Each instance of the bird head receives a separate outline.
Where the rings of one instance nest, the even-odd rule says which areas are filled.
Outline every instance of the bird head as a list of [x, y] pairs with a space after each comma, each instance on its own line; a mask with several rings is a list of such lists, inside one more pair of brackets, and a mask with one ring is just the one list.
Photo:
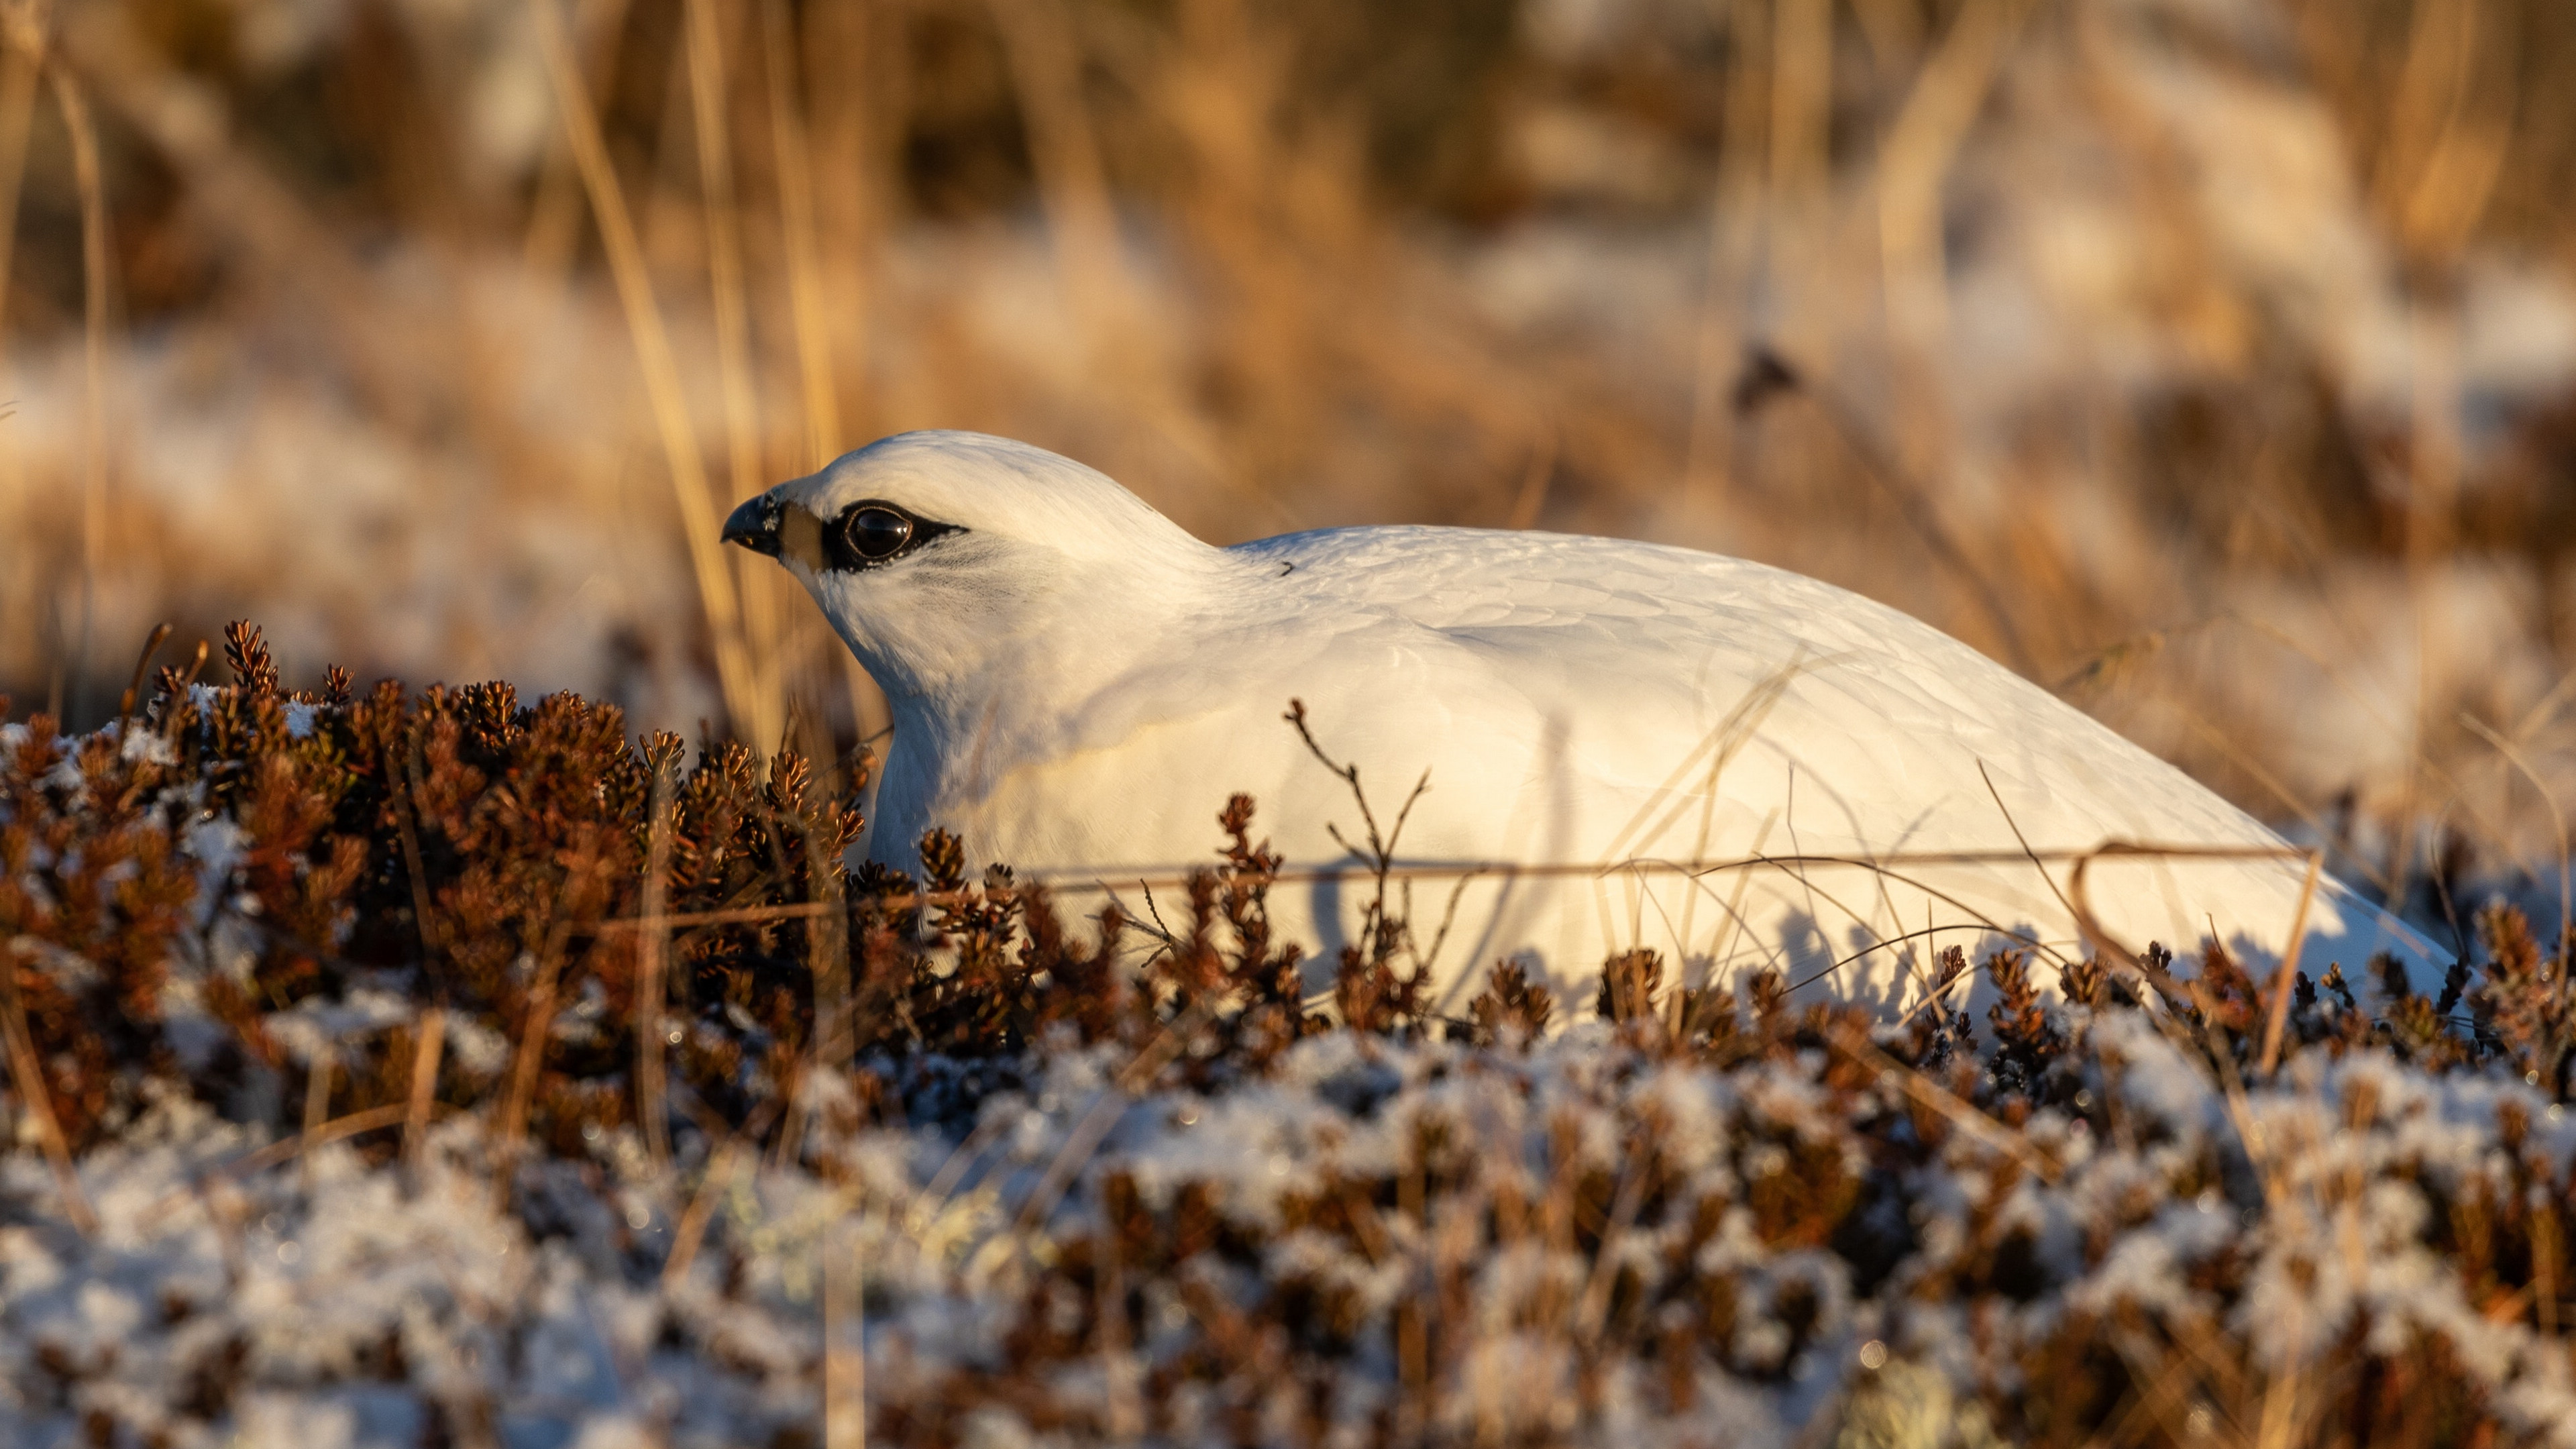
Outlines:
[[742, 503], [726, 521], [722, 538], [778, 559], [803, 583], [835, 628], [888, 692], [937, 692], [941, 682], [990, 667], [1004, 650], [1049, 645], [1065, 628], [1095, 629], [1178, 589], [1180, 579], [1221, 556], [1108, 477], [1070, 459], [1009, 439], [965, 432], [925, 431], [890, 436]]

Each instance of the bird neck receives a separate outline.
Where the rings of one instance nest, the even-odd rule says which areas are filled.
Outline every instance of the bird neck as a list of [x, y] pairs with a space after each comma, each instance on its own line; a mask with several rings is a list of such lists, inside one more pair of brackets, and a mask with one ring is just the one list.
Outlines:
[[908, 727], [944, 751], [1046, 734], [1085, 704], [1243, 602], [1239, 586], [1267, 577], [1268, 571], [1191, 541], [1191, 551], [1055, 570], [945, 607], [907, 610], [900, 619], [880, 620], [877, 636], [849, 641], [888, 697], [898, 731]]

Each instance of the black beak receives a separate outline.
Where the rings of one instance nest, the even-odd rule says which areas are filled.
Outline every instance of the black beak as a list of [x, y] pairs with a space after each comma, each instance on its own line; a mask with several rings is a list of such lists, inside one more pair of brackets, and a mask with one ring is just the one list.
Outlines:
[[776, 558], [781, 552], [780, 527], [784, 504], [773, 495], [763, 494], [747, 500], [734, 510], [725, 522], [721, 536], [724, 542], [739, 544], [753, 551]]

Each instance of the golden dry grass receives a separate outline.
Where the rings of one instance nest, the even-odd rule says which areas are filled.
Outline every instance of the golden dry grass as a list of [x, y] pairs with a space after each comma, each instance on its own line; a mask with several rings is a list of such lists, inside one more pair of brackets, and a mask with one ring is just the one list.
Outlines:
[[1225, 0], [484, 0], [454, 3], [11, 2], [0, 98], [6, 390], [17, 410], [0, 431], [0, 682], [94, 720], [112, 703], [153, 623], [176, 619], [180, 649], [231, 615], [267, 619], [287, 659], [590, 689], [655, 724], [714, 719], [754, 739], [857, 728], [867, 689], [784, 578], [711, 537], [727, 502], [883, 432], [932, 424], [1000, 430], [1085, 457], [1211, 539], [1391, 519], [1626, 533], [1745, 553], [1862, 589], [1946, 626], [2337, 851], [2337, 869], [2380, 881], [2560, 853], [2550, 793], [2565, 785], [2576, 408], [2576, 24], [2551, 0], [1797, 0], [1257, 5]]

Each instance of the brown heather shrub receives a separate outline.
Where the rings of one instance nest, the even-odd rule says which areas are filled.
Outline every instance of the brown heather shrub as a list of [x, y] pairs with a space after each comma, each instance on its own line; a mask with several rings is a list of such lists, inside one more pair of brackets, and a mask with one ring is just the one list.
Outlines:
[[[1215, 819], [1218, 850], [1168, 921], [1101, 912], [1096, 934], [999, 868], [969, 880], [953, 837], [923, 841], [924, 878], [845, 866], [868, 764], [629, 735], [618, 711], [563, 694], [522, 706], [507, 685], [289, 692], [255, 629], [231, 630], [226, 686], [167, 669], [139, 710], [76, 740], [40, 716], [0, 730], [0, 949], [53, 1119], [81, 1161], [114, 1159], [127, 1132], [184, 1098], [272, 1140], [330, 1121], [391, 1128], [410, 1101], [429, 1006], [457, 1044], [434, 1079], [437, 1109], [539, 1149], [496, 1159], [510, 1231], [564, 1244], [645, 1312], [636, 1343], [743, 1383], [732, 1442], [804, 1443], [822, 1361], [745, 1358], [740, 1314], [784, 1313], [776, 1232], [709, 1197], [753, 1153], [762, 1195], [820, 1188], [867, 1232], [870, 1425], [881, 1443], [984, 1443], [1001, 1423], [1068, 1441], [1600, 1444], [1723, 1422], [1765, 1443], [1799, 1429], [1839, 1444], [2540, 1444], [2576, 1397], [2569, 1373], [2571, 1160], [2568, 952], [2501, 907], [2478, 918], [2484, 961], [2428, 1000], [2385, 971], [2368, 997], [2340, 969], [2289, 983], [2279, 1070], [2262, 1070], [2275, 986], [2212, 946], [2189, 982], [2152, 946], [2135, 968], [2087, 960], [2044, 979], [2023, 953], [1940, 954], [1933, 998], [1900, 1022], [1790, 993], [1777, 975], [1689, 987], [1649, 952], [1611, 959], [1587, 1025], [1507, 962], [1455, 1021], [1421, 1004], [1400, 899], [1382, 886], [1363, 941], [1336, 963], [1333, 1019], [1307, 1010], [1297, 946], [1272, 939], [1264, 901], [1278, 865], [1239, 795]], [[249, 1391], [308, 1382], [264, 1360], [254, 1326], [180, 1333], [190, 1316], [248, 1311], [176, 1286], [121, 1368], [43, 1330], [10, 1380], [27, 1414], [84, 1412], [91, 1436], [221, 1432]], [[664, 1030], [677, 1171], [637, 1156], [639, 1030]], [[516, 1371], [486, 1368], [486, 1398], [421, 1384], [425, 1433], [487, 1438]], [[118, 1251], [12, 1200], [0, 1230], [0, 1286], [39, 1223], [57, 1263]], [[669, 1001], [638, 1001], [657, 814]], [[401, 1318], [361, 1367], [398, 1385], [443, 1347]], [[891, 1183], [882, 1162], [928, 1127], [957, 1171]], [[321, 1207], [237, 1163], [218, 1167], [291, 1214]], [[981, 1249], [949, 1247], [953, 1204], [981, 1203]], [[568, 1187], [662, 1205], [582, 1217]], [[934, 1348], [958, 1313], [984, 1325], [981, 1349]], [[390, 1172], [392, 1131], [349, 1138]], [[327, 1027], [388, 997], [399, 1011]]]
[[[582, 1091], [633, 1060], [635, 932], [602, 925], [635, 914], [656, 775], [672, 793], [669, 909], [678, 914], [783, 906], [808, 898], [808, 836], [835, 858], [860, 828], [855, 806], [820, 786], [803, 760], [782, 752], [764, 773], [739, 745], [713, 746], [687, 771], [676, 735], [628, 742], [619, 711], [560, 694], [523, 709], [506, 683], [408, 693], [391, 680], [355, 697], [338, 676], [323, 695], [284, 692], [257, 631], [236, 625], [227, 644], [237, 681], [230, 687], [197, 686], [168, 670], [146, 710], [71, 745], [40, 715], [12, 734], [10, 767], [0, 774], [0, 919], [70, 1138], [83, 1145], [129, 1115], [149, 1082], [228, 1100], [248, 1075], [285, 1064], [261, 1022], [308, 1000], [334, 1000], [396, 972], [403, 989], [517, 1041], [542, 978], [559, 998], [597, 991], [609, 1030], [548, 1058], [538, 1079], [537, 1120], [576, 1099], [621, 1114], [620, 1099]], [[680, 1077], [703, 1101], [737, 1119], [765, 1089], [756, 1071], [774, 1050], [801, 1050], [811, 1016], [799, 921], [784, 918], [686, 930], [673, 940], [679, 998], [695, 1015]], [[193, 1069], [160, 1048], [169, 964], [198, 959], [198, 1002], [230, 1035]], [[342, 1112], [372, 1106], [365, 1083], [403, 1078], [403, 1064], [372, 1056], [351, 1066]], [[229, 866], [200, 898], [199, 864], [182, 858], [181, 842], [200, 832], [231, 832], [235, 845], [195, 854]], [[480, 1085], [463, 1072], [444, 1094], [464, 1106]], [[88, 974], [47, 969], [62, 957], [94, 963]]]
[[[1009, 1058], [1060, 1025], [1082, 1042], [1144, 1042], [1169, 1024], [1190, 1023], [1185, 1068], [1254, 1067], [1322, 1023], [1301, 1009], [1297, 948], [1271, 944], [1263, 897], [1280, 858], [1250, 836], [1254, 802], [1238, 795], [1218, 820], [1228, 837], [1221, 863], [1190, 881], [1188, 922], [1133, 975], [1113, 968], [1126, 924], [1104, 912], [1097, 945], [1069, 931], [1041, 890], [1015, 888], [1006, 869], [969, 883], [959, 841], [936, 832], [924, 842], [925, 880], [840, 864], [860, 832], [865, 759], [822, 770], [788, 749], [764, 765], [741, 744], [710, 741], [688, 767], [684, 741], [666, 732], [629, 740], [620, 711], [565, 693], [523, 707], [507, 683], [409, 691], [389, 680], [357, 696], [336, 668], [322, 694], [287, 692], [256, 628], [235, 624], [226, 637], [234, 684], [208, 687], [167, 668], [142, 711], [74, 742], [41, 714], [12, 729], [0, 781], [0, 922], [63, 1129], [76, 1149], [115, 1129], [155, 1083], [230, 1103], [250, 1074], [287, 1066], [261, 1024], [268, 1015], [385, 983], [517, 1042], [539, 997], [594, 1000], [600, 1028], [547, 1050], [533, 1102], [538, 1137], [629, 1120], [630, 1092], [595, 1089], [624, 1081], [636, 1057], [638, 916], [657, 790], [671, 809], [665, 890], [680, 1088], [737, 1127], [774, 1095], [815, 1037], [813, 909], [843, 911], [859, 1053]], [[195, 998], [230, 1035], [204, 1062], [185, 1067], [161, 1045], [170, 963], [189, 957], [206, 964]], [[409, 1057], [387, 1039], [351, 1068], [335, 1112], [390, 1104], [363, 1083], [404, 1084]], [[224, 880], [202, 882], [190, 832], [230, 833]], [[466, 1073], [442, 1085], [443, 1100], [464, 1108], [488, 1085]]]

